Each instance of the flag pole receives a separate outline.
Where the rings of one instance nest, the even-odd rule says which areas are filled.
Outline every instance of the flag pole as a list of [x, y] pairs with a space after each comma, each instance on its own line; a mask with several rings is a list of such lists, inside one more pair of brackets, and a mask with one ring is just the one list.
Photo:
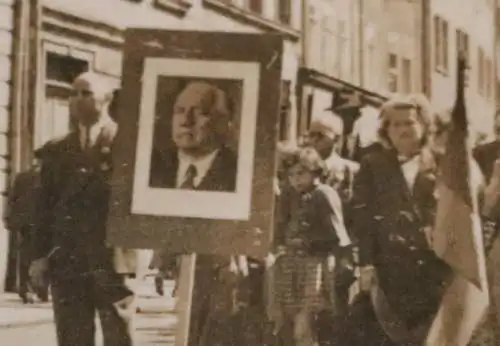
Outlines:
[[465, 81], [466, 61], [463, 55], [459, 55], [457, 61], [456, 98], [451, 117], [452, 124], [443, 158], [441, 163], [440, 178], [438, 182], [438, 199], [433, 241], [433, 249], [438, 257], [450, 267], [451, 279], [442, 297], [438, 311], [429, 331], [425, 346], [467, 346], [473, 333], [487, 310], [489, 299], [481, 225], [477, 195], [479, 181], [475, 178], [468, 136], [468, 126], [465, 99]]

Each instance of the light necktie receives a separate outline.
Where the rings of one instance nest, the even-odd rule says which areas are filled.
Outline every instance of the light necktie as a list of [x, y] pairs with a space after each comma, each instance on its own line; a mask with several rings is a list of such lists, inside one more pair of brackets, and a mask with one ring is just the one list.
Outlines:
[[91, 147], [91, 139], [90, 130], [90, 126], [86, 126], [85, 128], [84, 149], [87, 150]]
[[188, 168], [185, 175], [184, 180], [180, 187], [182, 189], [192, 190], [195, 189], [195, 179], [197, 175], [197, 170], [196, 168], [192, 163]]

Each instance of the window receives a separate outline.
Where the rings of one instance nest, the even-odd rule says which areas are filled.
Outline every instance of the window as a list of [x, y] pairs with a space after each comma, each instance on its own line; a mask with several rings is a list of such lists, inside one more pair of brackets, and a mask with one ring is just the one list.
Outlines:
[[286, 80], [282, 80], [281, 83], [280, 106], [279, 129], [279, 140], [285, 141], [289, 139], [290, 118], [291, 118], [290, 114], [291, 110], [290, 93], [290, 81]]
[[329, 17], [323, 17], [321, 23], [320, 54], [320, 67], [323, 72], [328, 73], [332, 73], [329, 70], [329, 61], [331, 58], [330, 51], [330, 40], [331, 36], [328, 27], [329, 21]]
[[388, 88], [390, 92], [397, 92], [398, 88], [398, 62], [397, 55], [392, 53], [390, 53], [388, 58], [389, 62], [388, 69]]
[[488, 58], [486, 59], [485, 60], [485, 73], [484, 77], [485, 81], [485, 95], [487, 99], [491, 99], [493, 92], [492, 78], [493, 72], [492, 60]]
[[401, 76], [401, 91], [404, 93], [410, 93], [412, 90], [412, 73], [411, 68], [412, 68], [410, 59], [404, 58], [401, 61], [401, 69], [402, 67]]
[[458, 29], [457, 28], [456, 35], [456, 40], [457, 56], [461, 53], [462, 53], [468, 62], [470, 60], [469, 55], [469, 39], [468, 34]]
[[247, 6], [250, 11], [261, 14], [263, 11], [263, 1], [261, 0], [247, 0]]
[[50, 84], [51, 83], [59, 84], [60, 85], [64, 84], [68, 85], [68, 87], [72, 84], [74, 79], [80, 74], [88, 70], [88, 61], [80, 60], [70, 56], [57, 54], [52, 52], [47, 52], [46, 59], [46, 82]]
[[434, 16], [434, 46], [435, 66], [436, 70], [442, 73], [448, 73], [448, 59], [449, 61], [448, 52], [448, 32], [449, 30], [447, 21], [443, 19], [438, 16]]
[[69, 117], [68, 101], [71, 91], [71, 85], [76, 77], [89, 69], [89, 61], [84, 60], [71, 56], [68, 47], [64, 47], [56, 52], [49, 50], [49, 46], [44, 43], [45, 53], [45, 62], [44, 66], [45, 71], [44, 86], [44, 94], [42, 106], [42, 110], [36, 114], [35, 125], [34, 146], [37, 147], [43, 144], [47, 141], [67, 134], [73, 124], [74, 119]]
[[478, 49], [478, 71], [477, 69], [478, 76], [477, 74], [478, 90], [479, 94], [484, 95], [485, 91], [485, 77], [484, 79], [485, 73], [485, 56], [484, 51], [480, 46]]
[[278, 4], [278, 18], [279, 22], [288, 25], [292, 24], [291, 23], [291, 12], [292, 14], [291, 5], [291, 0], [277, 0]]
[[335, 70], [337, 71], [339, 78], [343, 78], [345, 73], [344, 69], [345, 69], [344, 59], [348, 59], [349, 55], [347, 42], [348, 40], [346, 32], [346, 25], [345, 21], [341, 20], [337, 22], [337, 33], [336, 38], [338, 43], [337, 52], [337, 58]]

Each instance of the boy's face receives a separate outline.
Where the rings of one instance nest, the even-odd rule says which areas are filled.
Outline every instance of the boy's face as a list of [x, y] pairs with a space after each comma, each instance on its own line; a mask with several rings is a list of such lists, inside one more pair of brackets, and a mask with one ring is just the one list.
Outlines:
[[296, 191], [301, 192], [307, 191], [314, 184], [315, 178], [312, 172], [301, 165], [297, 164], [290, 168], [288, 173], [289, 179], [291, 185]]

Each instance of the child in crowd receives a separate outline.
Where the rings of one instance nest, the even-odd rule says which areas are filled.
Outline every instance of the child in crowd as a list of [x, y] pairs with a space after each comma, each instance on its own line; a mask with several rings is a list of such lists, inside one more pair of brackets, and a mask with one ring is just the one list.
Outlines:
[[333, 270], [335, 264], [333, 260], [338, 249], [351, 243], [344, 224], [341, 202], [336, 190], [320, 182], [325, 172], [325, 164], [316, 151], [308, 146], [288, 152], [283, 160], [283, 168], [287, 174], [288, 182], [281, 191], [278, 215], [279, 221], [276, 234], [276, 242], [278, 254], [274, 267], [274, 310], [272, 314], [278, 336], [283, 344], [299, 346], [313, 346], [317, 340], [313, 323], [315, 314], [329, 306], [334, 307]]

